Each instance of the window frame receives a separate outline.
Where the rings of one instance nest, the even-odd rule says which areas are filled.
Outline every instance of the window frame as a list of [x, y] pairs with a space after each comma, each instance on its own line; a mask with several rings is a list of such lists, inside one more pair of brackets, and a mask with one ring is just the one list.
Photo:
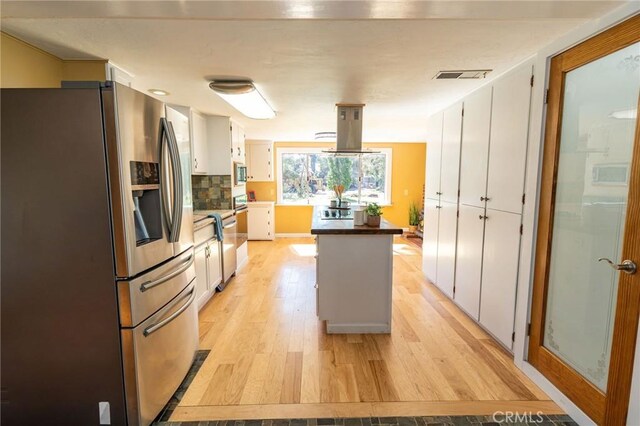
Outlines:
[[[298, 204], [287, 202], [283, 199], [282, 158], [282, 154], [323, 154], [327, 147], [276, 147], [275, 152], [276, 168], [277, 198], [276, 205], [289, 206], [313, 206], [317, 204], [310, 203], [310, 199], [307, 198], [307, 204]], [[385, 193], [388, 197], [378, 204], [384, 206], [392, 206], [392, 194], [391, 190], [392, 178], [392, 160], [393, 148], [374, 148], [376, 154], [385, 154]], [[359, 195], [362, 190], [362, 183], [359, 179]], [[362, 175], [362, 162], [360, 161], [359, 168]], [[361, 159], [361, 155], [356, 156]]]

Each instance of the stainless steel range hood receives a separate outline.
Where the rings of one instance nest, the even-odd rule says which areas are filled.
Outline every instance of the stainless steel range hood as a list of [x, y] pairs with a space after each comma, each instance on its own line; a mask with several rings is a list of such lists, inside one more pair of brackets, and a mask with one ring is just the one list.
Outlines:
[[364, 104], [355, 104], [337, 103], [337, 144], [336, 149], [327, 150], [323, 152], [341, 155], [356, 155], [366, 153], [374, 153], [374, 151], [362, 148], [362, 134], [363, 112]]

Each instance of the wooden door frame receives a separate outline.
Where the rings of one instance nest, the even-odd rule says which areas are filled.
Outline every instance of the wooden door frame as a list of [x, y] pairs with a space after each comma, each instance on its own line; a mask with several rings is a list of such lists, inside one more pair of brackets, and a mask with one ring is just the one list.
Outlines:
[[[629, 402], [636, 340], [640, 311], [640, 275], [620, 274], [607, 390], [606, 394], [587, 381], [576, 371], [562, 362], [557, 356], [543, 346], [547, 294], [556, 190], [555, 186], [558, 169], [565, 73], [630, 45], [640, 40], [640, 15], [636, 15], [623, 22], [583, 42], [551, 59], [541, 180], [538, 225], [531, 313], [531, 328], [527, 360], [590, 417], [599, 424], [625, 425]], [[636, 214], [626, 214], [625, 235], [640, 235], [640, 195], [629, 192], [627, 212]], [[637, 120], [629, 186], [640, 188], [640, 120]], [[624, 258], [634, 258], [637, 263], [640, 259], [640, 241], [625, 237], [622, 254]]]

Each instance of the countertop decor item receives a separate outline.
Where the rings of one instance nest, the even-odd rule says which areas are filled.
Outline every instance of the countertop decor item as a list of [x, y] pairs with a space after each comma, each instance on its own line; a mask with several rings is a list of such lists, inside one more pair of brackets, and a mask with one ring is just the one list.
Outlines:
[[382, 207], [376, 203], [372, 203], [367, 206], [366, 212], [367, 214], [367, 225], [371, 227], [380, 227], [380, 217], [382, 214]]

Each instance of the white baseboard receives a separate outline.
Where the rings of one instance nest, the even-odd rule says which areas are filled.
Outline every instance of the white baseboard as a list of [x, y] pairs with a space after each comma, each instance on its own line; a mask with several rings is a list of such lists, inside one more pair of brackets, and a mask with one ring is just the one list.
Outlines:
[[387, 334], [391, 332], [391, 328], [390, 324], [332, 324], [327, 321], [326, 325], [328, 334], [359, 334], [364, 333], [383, 334]]
[[313, 236], [309, 233], [278, 233], [274, 235], [277, 237], [275, 238], [295, 238], [305, 237], [309, 237]]

